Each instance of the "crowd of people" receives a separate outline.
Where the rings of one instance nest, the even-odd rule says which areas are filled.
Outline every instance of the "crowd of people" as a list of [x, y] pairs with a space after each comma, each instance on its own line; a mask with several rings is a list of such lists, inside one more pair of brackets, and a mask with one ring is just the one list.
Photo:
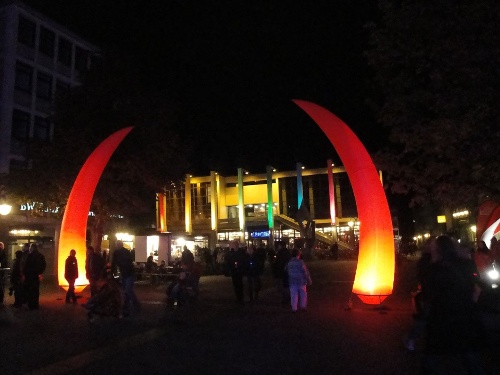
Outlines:
[[452, 355], [460, 357], [468, 374], [484, 374], [479, 354], [480, 347], [485, 344], [485, 326], [481, 318], [483, 296], [488, 294], [490, 290], [487, 280], [487, 271], [492, 269], [500, 254], [497, 238], [493, 237], [489, 247], [480, 239], [474, 249], [461, 244], [448, 234], [429, 238], [424, 247], [417, 264], [417, 274], [418, 290], [413, 293], [415, 311], [413, 324], [404, 342], [406, 348], [410, 351], [416, 350], [416, 343], [422, 336], [424, 344], [424, 351], [422, 367], [422, 374], [432, 374], [438, 367], [441, 358]]
[[136, 280], [136, 276], [134, 260], [132, 252], [125, 248], [122, 241], [118, 240], [111, 257], [111, 261], [108, 260], [105, 252], [102, 256], [99, 251], [90, 246], [87, 247], [86, 266], [86, 275], [90, 284], [91, 296], [84, 306], [88, 309], [88, 316], [90, 320], [94, 320], [94, 315], [122, 317], [132, 315], [137, 313], [141, 310], [141, 306], [134, 289], [134, 284]]
[[[20, 308], [26, 304], [29, 310], [35, 310], [39, 308], [40, 283], [46, 267], [46, 261], [44, 255], [39, 251], [37, 243], [26, 243], [21, 250], [16, 251], [15, 256], [10, 274], [10, 281], [9, 294], [14, 296], [14, 303], [11, 305], [16, 308]], [[5, 271], [9, 266], [4, 243], [0, 242], [0, 302], [2, 305], [4, 301], [5, 285]]]
[[[245, 282], [249, 301], [257, 300], [262, 287], [262, 277], [267, 259], [271, 265], [272, 272], [282, 304], [290, 303], [293, 311], [297, 311], [299, 304], [301, 309], [306, 309], [307, 301], [306, 286], [311, 284], [309, 272], [301, 257], [300, 251], [295, 249], [290, 250], [283, 244], [278, 244], [276, 250], [253, 245], [229, 248], [217, 248], [212, 251], [205, 248], [196, 248], [195, 252], [204, 262], [195, 261], [195, 255], [185, 246], [178, 262], [181, 270], [174, 281], [166, 288], [169, 299], [182, 302], [188, 296], [187, 289], [193, 298], [197, 298], [199, 291], [199, 280], [202, 273], [213, 274], [223, 274], [231, 278], [237, 302], [243, 304], [245, 300]], [[136, 279], [136, 269], [132, 252], [124, 248], [122, 240], [117, 242], [110, 260], [106, 252], [102, 252], [89, 245], [84, 258], [86, 277], [89, 281], [90, 297], [83, 306], [88, 309], [88, 315], [91, 320], [95, 314], [121, 317], [140, 311], [140, 304], [134, 292], [134, 283]], [[36, 242], [24, 246], [22, 251], [17, 251], [10, 275], [10, 292], [14, 297], [13, 307], [21, 307], [26, 303], [30, 309], [37, 309], [39, 305], [39, 287], [46, 265], [45, 258], [38, 250]], [[68, 284], [65, 303], [76, 303], [78, 298], [75, 292], [75, 283], [79, 276], [77, 252], [72, 248], [65, 262], [64, 276]], [[164, 260], [158, 266], [151, 255], [145, 264], [146, 273], [159, 273], [167, 268]], [[0, 268], [8, 268], [6, 252], [0, 241]], [[0, 303], [4, 299], [2, 283], [0, 290]]]
[[[412, 352], [416, 349], [416, 343], [421, 337], [424, 344], [422, 373], [432, 373], [437, 367], [442, 356], [457, 355], [461, 357], [468, 374], [483, 374], [479, 354], [483, 327], [479, 316], [481, 296], [485, 293], [487, 273], [500, 259], [500, 244], [494, 236], [489, 246], [483, 241], [478, 241], [474, 250], [466, 247], [447, 234], [428, 239], [417, 263], [418, 292], [414, 293], [415, 310], [414, 321], [404, 341], [405, 347]], [[275, 249], [268, 249], [251, 245], [233, 245], [226, 249], [219, 248], [211, 254], [213, 259], [220, 258], [217, 262], [208, 265], [205, 258], [205, 271], [230, 277], [237, 304], [258, 300], [262, 287], [262, 278], [267, 260], [276, 286], [276, 291], [283, 304], [290, 304], [292, 313], [307, 309], [307, 287], [312, 284], [311, 276], [299, 250], [278, 242]], [[134, 260], [130, 251], [124, 248], [122, 241], [117, 241], [111, 260], [89, 245], [85, 260], [87, 277], [90, 283], [91, 296], [85, 305], [89, 312], [89, 318], [96, 314], [117, 316], [118, 317], [139, 312], [140, 304], [134, 292], [135, 273]], [[29, 310], [38, 308], [40, 280], [46, 266], [44, 256], [39, 252], [36, 244], [32, 242], [16, 253], [10, 278], [15, 308], [27, 303]], [[197, 299], [199, 292], [199, 280], [203, 271], [202, 264], [188, 248], [184, 247], [180, 259], [181, 271], [178, 276], [167, 288], [167, 295], [170, 300], [184, 303], [189, 298]], [[66, 302], [76, 302], [74, 283], [79, 274], [75, 250], [71, 250], [66, 261], [65, 275], [69, 285]], [[2, 269], [8, 266], [3, 243], [0, 242], [0, 263]], [[197, 256], [205, 254], [204, 249], [196, 249]], [[115, 278], [119, 274], [120, 282]], [[3, 303], [3, 292], [0, 296]]]
[[247, 287], [248, 299], [251, 302], [258, 299], [262, 284], [261, 278], [264, 271], [266, 259], [268, 259], [271, 265], [272, 275], [276, 283], [277, 292], [283, 304], [290, 303], [292, 312], [297, 312], [300, 304], [300, 310], [306, 311], [307, 307], [307, 286], [312, 284], [312, 280], [308, 269], [302, 258], [302, 252], [298, 249], [289, 249], [282, 243], [278, 243], [276, 251], [266, 251], [264, 247], [255, 248], [251, 245], [239, 247], [231, 247], [225, 258], [225, 264], [226, 276], [231, 277], [233, 287], [237, 303], [241, 304], [245, 304], [245, 278]]

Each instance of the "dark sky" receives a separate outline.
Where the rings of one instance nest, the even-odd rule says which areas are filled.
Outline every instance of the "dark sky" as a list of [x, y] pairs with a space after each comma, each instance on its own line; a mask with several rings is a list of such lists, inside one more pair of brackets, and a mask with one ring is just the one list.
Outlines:
[[268, 163], [281, 170], [293, 170], [297, 161], [311, 167], [323, 167], [328, 158], [340, 162], [332, 146], [314, 122], [290, 101], [295, 98], [312, 101], [327, 108], [346, 122], [371, 152], [377, 150], [382, 139], [381, 131], [365, 103], [369, 95], [370, 74], [362, 53], [367, 47], [364, 25], [375, 17], [376, 0], [256, 1], [145, 1], [141, 0], [121, 1], [27, 1], [27, 4], [55, 19], [102, 48], [122, 49], [134, 55], [132, 62], [151, 73], [151, 84], [161, 85], [180, 107], [179, 123], [181, 136], [197, 146], [198, 154], [193, 160], [193, 173], [206, 174], [212, 169], [227, 174], [234, 174], [238, 166], [263, 174]]

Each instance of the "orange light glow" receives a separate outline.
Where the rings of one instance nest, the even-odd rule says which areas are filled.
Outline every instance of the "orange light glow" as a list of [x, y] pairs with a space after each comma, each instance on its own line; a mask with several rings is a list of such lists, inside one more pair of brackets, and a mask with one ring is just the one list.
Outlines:
[[65, 267], [65, 261], [68, 256], [71, 249], [75, 249], [78, 263], [79, 276], [75, 283], [75, 290], [77, 293], [82, 291], [89, 283], [86, 277], [85, 269], [86, 249], [86, 232], [88, 216], [92, 199], [95, 189], [103, 171], [111, 156], [121, 142], [132, 129], [132, 127], [128, 127], [114, 133], [101, 143], [88, 158], [79, 173], [75, 181], [69, 196], [61, 226], [58, 248], [58, 285], [67, 290], [68, 284], [64, 277]]
[[299, 100], [293, 101], [308, 114], [319, 126], [327, 136], [337, 152], [343, 163], [351, 183], [355, 197], [360, 224], [360, 243], [357, 268], [353, 287], [353, 291], [365, 304], [380, 304], [386, 297], [392, 293], [394, 279], [395, 261], [392, 220], [387, 201], [378, 173], [366, 149], [357, 137], [343, 121], [322, 107], [310, 102]]

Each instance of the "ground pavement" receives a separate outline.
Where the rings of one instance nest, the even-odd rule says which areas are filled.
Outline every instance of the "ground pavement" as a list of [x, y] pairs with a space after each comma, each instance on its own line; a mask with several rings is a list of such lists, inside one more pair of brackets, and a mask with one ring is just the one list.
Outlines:
[[[235, 303], [230, 279], [223, 276], [202, 276], [200, 283], [201, 294], [198, 303], [180, 308], [167, 308], [165, 301], [166, 284], [154, 285], [144, 282], [136, 283], [136, 291], [142, 303], [140, 314], [122, 319], [104, 318], [88, 323], [84, 309], [78, 304], [64, 304], [64, 291], [46, 282], [42, 289], [41, 306], [40, 310], [15, 309], [9, 305], [12, 297], [7, 297], [6, 306], [0, 309], [0, 374], [95, 374], [172, 374], [253, 374], [369, 374], [382, 375], [417, 374], [422, 350], [420, 342], [415, 353], [408, 353], [401, 343], [412, 322], [410, 292], [414, 286], [414, 261], [404, 261], [394, 292], [380, 307], [364, 305], [351, 292], [356, 263], [352, 261], [308, 261], [314, 284], [309, 289], [309, 304], [307, 312], [292, 314], [289, 306], [281, 304], [269, 269], [263, 277], [263, 289], [257, 301], [247, 302], [242, 306]], [[500, 374], [500, 357], [495, 354], [500, 348], [486, 349], [482, 355], [488, 374]], [[464, 374], [458, 360], [451, 359], [444, 362], [441, 373], [449, 375]], [[88, 291], [84, 289], [80, 303], [86, 302]]]

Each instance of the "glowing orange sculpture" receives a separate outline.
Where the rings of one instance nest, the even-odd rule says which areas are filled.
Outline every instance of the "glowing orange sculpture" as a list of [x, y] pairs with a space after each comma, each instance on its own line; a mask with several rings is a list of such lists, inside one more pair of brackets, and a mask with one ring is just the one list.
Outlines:
[[365, 304], [380, 304], [386, 297], [392, 293], [394, 279], [395, 261], [393, 230], [392, 221], [386, 197], [376, 169], [366, 149], [357, 137], [343, 121], [325, 109], [313, 103], [300, 100], [293, 101], [306, 112], [319, 126], [327, 136], [336, 150], [343, 163], [350, 180], [355, 197], [360, 224], [360, 244], [357, 268], [353, 287], [353, 291]]
[[86, 247], [86, 232], [88, 216], [93, 195], [101, 175], [111, 156], [121, 142], [132, 129], [132, 127], [127, 127], [116, 132], [103, 141], [88, 158], [79, 173], [75, 181], [69, 196], [62, 222], [58, 248], [58, 282], [60, 286], [67, 290], [68, 284], [64, 277], [65, 261], [71, 249], [75, 249], [78, 262], [79, 276], [75, 283], [75, 289], [77, 293], [85, 288], [88, 284], [85, 271]]

